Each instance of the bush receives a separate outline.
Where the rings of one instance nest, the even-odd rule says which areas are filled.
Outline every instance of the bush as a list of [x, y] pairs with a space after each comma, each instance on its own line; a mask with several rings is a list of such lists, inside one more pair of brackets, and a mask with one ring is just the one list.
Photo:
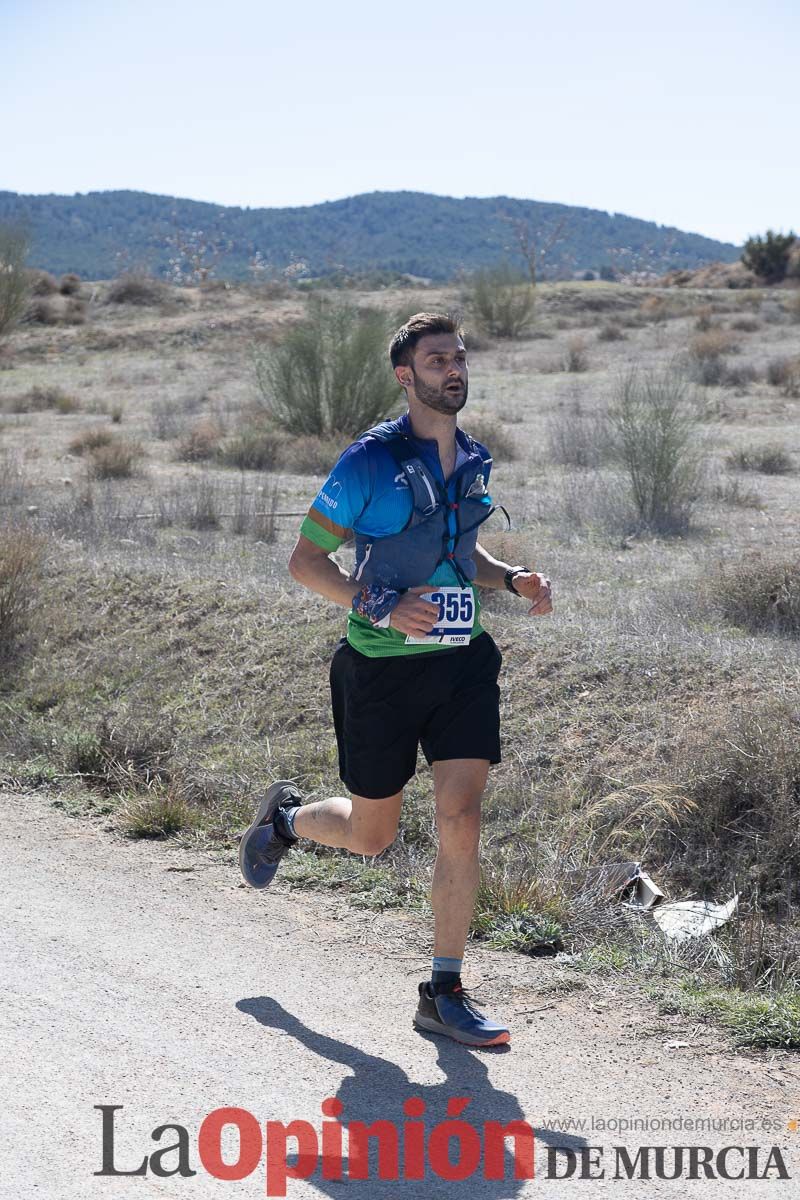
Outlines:
[[745, 316], [734, 319], [731, 323], [731, 329], [742, 332], [757, 332], [761, 327], [760, 322], [752, 317]]
[[181, 438], [176, 447], [176, 457], [178, 461], [191, 462], [197, 462], [207, 460], [217, 456], [222, 438], [222, 432], [218, 424], [213, 419], [203, 419], [193, 426], [185, 436]]
[[87, 430], [75, 436], [70, 443], [68, 448], [70, 453], [80, 456], [87, 452], [92, 453], [98, 449], [107, 446], [114, 441], [114, 434], [107, 428], [99, 426]]
[[278, 467], [281, 454], [281, 445], [285, 438], [280, 432], [255, 424], [243, 427], [230, 442], [226, 443], [221, 452], [222, 460], [226, 465], [243, 470], [269, 471]]
[[60, 282], [59, 289], [62, 296], [75, 296], [79, 293], [82, 282], [80, 276], [74, 273], [68, 273], [63, 276]]
[[722, 566], [708, 581], [708, 594], [712, 605], [718, 609], [724, 619], [754, 634], [769, 633], [800, 637], [800, 559], [781, 560], [769, 559], [759, 555], [737, 563], [735, 567]]
[[23, 635], [27, 632], [30, 614], [36, 601], [45, 544], [44, 540], [39, 534], [24, 527], [8, 526], [0, 530], [0, 662], [7, 661], [12, 657]]
[[711, 713], [689, 730], [676, 758], [677, 786], [695, 803], [684, 815], [675, 833], [673, 849], [693, 860], [695, 877], [707, 892], [719, 885], [741, 888], [743, 882], [756, 890], [766, 908], [800, 899], [800, 841], [797, 836], [800, 795], [800, 713], [797, 702], [771, 697], [749, 702], [744, 711], [725, 709], [715, 716]]
[[22, 229], [8, 224], [0, 224], [0, 338], [9, 332], [16, 325], [26, 312], [30, 295], [30, 278], [25, 269], [25, 261], [28, 249], [28, 240]]
[[800, 397], [800, 358], [795, 359], [786, 357], [779, 357], [769, 361], [766, 375], [767, 381], [770, 385], [779, 387], [784, 395], [791, 398]]
[[26, 314], [27, 320], [34, 324], [51, 325], [57, 324], [59, 320], [59, 311], [55, 306], [52, 300], [46, 297], [37, 297], [27, 310]]
[[776, 283], [784, 279], [789, 262], [790, 252], [796, 239], [795, 234], [791, 232], [787, 235], [777, 234], [769, 229], [764, 237], [759, 236], [747, 239], [741, 259], [744, 265], [767, 283]]
[[682, 534], [689, 528], [692, 512], [699, 496], [701, 464], [697, 446], [697, 413], [685, 381], [679, 372], [668, 368], [660, 372], [644, 372], [634, 369], [620, 379], [608, 418], [616, 449], [628, 477], [631, 495], [639, 519], [639, 528], [660, 535]]
[[42, 296], [48, 296], [58, 292], [58, 282], [49, 272], [41, 270], [34, 270], [28, 272], [30, 287], [30, 294], [37, 297]]
[[778, 475], [790, 473], [793, 469], [793, 462], [791, 457], [781, 446], [773, 445], [768, 445], [760, 447], [745, 449], [744, 448], [730, 454], [727, 460], [729, 466], [742, 471], [751, 471], [771, 475]]
[[118, 479], [130, 477], [138, 460], [142, 457], [142, 448], [138, 443], [114, 438], [112, 434], [112, 440], [91, 450], [90, 473], [96, 479]]
[[466, 432], [483, 444], [491, 451], [495, 461], [513, 461], [519, 459], [522, 454], [519, 438], [510, 430], [496, 419], [486, 416], [471, 415], [465, 418], [463, 426]]
[[576, 337], [569, 339], [562, 361], [563, 370], [572, 373], [582, 373], [589, 369], [588, 357], [586, 353], [586, 344], [583, 338]]
[[608, 323], [602, 326], [598, 332], [597, 339], [602, 342], [611, 342], [625, 340], [627, 336], [624, 331], [618, 324]]
[[4, 410], [17, 413], [41, 412], [49, 410], [55, 410], [62, 414], [72, 413], [80, 410], [81, 406], [79, 400], [59, 388], [51, 387], [34, 387], [29, 392], [19, 395], [6, 398], [3, 404]]
[[491, 337], [510, 339], [518, 338], [527, 330], [533, 319], [535, 303], [534, 289], [520, 274], [507, 265], [481, 270], [472, 276], [464, 296], [464, 302], [467, 309], [474, 316], [480, 331]]
[[355, 436], [398, 409], [398, 386], [387, 361], [388, 322], [381, 312], [332, 302], [315, 295], [309, 299], [306, 319], [288, 331], [282, 343], [255, 358], [256, 378], [268, 415], [282, 429], [296, 435], [342, 434]]
[[142, 272], [131, 272], [123, 274], [111, 284], [106, 297], [107, 303], [120, 304], [127, 304], [137, 306], [156, 306], [162, 304], [168, 296], [168, 289], [163, 282]]

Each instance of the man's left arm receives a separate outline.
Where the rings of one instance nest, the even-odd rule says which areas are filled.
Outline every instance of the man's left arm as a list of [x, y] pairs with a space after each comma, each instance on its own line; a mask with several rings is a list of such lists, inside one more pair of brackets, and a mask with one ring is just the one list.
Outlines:
[[[513, 576], [513, 587], [518, 594], [532, 604], [527, 615], [545, 615], [553, 612], [551, 581], [543, 575], [528, 569], [516, 570]], [[505, 588], [507, 573], [513, 569], [511, 565], [496, 559], [478, 543], [474, 555], [477, 572], [474, 582], [479, 586], [500, 589]]]

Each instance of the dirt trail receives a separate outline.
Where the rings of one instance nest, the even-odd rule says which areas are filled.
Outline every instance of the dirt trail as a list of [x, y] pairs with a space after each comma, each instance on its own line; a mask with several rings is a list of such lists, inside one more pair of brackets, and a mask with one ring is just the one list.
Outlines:
[[[235, 867], [210, 854], [124, 841], [92, 822], [67, 818], [40, 796], [0, 796], [3, 818], [3, 1119], [6, 1127], [0, 1194], [16, 1200], [162, 1196], [191, 1198], [265, 1195], [264, 1161], [242, 1182], [214, 1180], [198, 1161], [197, 1134], [204, 1116], [221, 1105], [247, 1109], [259, 1122], [305, 1120], [320, 1133], [322, 1100], [335, 1096], [344, 1104], [341, 1121], [410, 1121], [401, 1106], [412, 1095], [425, 1100], [428, 1135], [443, 1121], [451, 1097], [471, 1098], [462, 1118], [480, 1132], [485, 1122], [524, 1119], [536, 1128], [536, 1179], [443, 1181], [431, 1172], [424, 1181], [380, 1182], [346, 1181], [324, 1180], [318, 1170], [308, 1182], [289, 1180], [287, 1195], [361, 1198], [472, 1197], [498, 1200], [539, 1195], [594, 1197], [618, 1191], [643, 1197], [796, 1196], [800, 1171], [800, 1134], [789, 1130], [788, 1120], [800, 1117], [800, 1072], [796, 1055], [735, 1055], [712, 1033], [679, 1023], [665, 1030], [643, 1001], [625, 997], [624, 985], [600, 984], [570, 995], [541, 994], [558, 965], [484, 951], [470, 951], [470, 983], [484, 982], [492, 1010], [512, 1020], [512, 1049], [478, 1053], [412, 1031], [416, 984], [428, 965], [422, 925], [412, 917], [355, 913], [337, 899], [279, 891], [259, 894], [241, 886]], [[632, 1157], [642, 1145], [758, 1146], [761, 1169], [773, 1144], [781, 1147], [791, 1180], [615, 1180], [615, 1146], [625, 1146]], [[129, 1170], [178, 1138], [169, 1130], [159, 1145], [150, 1136], [156, 1126], [177, 1123], [187, 1128], [193, 1177], [95, 1177], [101, 1166], [101, 1115], [94, 1105], [117, 1105], [116, 1167]], [[605, 1179], [554, 1180], [549, 1171], [548, 1146], [601, 1146]], [[755, 1131], [616, 1131], [597, 1127], [616, 1118], [747, 1120], [759, 1123]], [[583, 1132], [565, 1136], [551, 1127], [567, 1116], [588, 1122]], [[559, 1152], [553, 1157], [561, 1175], [569, 1159]], [[236, 1158], [236, 1140], [230, 1137], [224, 1152]], [[166, 1170], [178, 1164], [173, 1153], [162, 1160]], [[729, 1170], [740, 1170], [741, 1157], [731, 1157]]]

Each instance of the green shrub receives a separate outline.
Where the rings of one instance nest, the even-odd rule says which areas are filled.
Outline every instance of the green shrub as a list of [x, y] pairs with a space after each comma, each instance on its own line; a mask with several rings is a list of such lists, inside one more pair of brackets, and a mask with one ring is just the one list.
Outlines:
[[697, 442], [698, 414], [684, 378], [676, 369], [667, 368], [659, 372], [645, 372], [635, 369], [620, 378], [608, 419], [616, 450], [627, 475], [631, 496], [638, 516], [639, 528], [658, 535], [683, 534], [689, 527], [692, 513], [700, 493], [700, 459]]
[[16, 325], [26, 312], [31, 292], [31, 279], [25, 269], [25, 261], [28, 249], [28, 240], [23, 230], [10, 224], [0, 224], [0, 337], [4, 336]]
[[535, 295], [533, 287], [516, 271], [507, 264], [497, 267], [480, 271], [473, 275], [465, 292], [464, 301], [468, 311], [474, 316], [480, 331], [491, 337], [510, 339], [519, 338], [529, 327], [534, 317]]
[[389, 366], [387, 348], [389, 331], [386, 317], [378, 311], [335, 302], [314, 295], [309, 298], [306, 318], [290, 330], [279, 345], [255, 356], [256, 379], [268, 415], [280, 428], [294, 435], [345, 434], [353, 437], [398, 409], [398, 386]]
[[764, 237], [759, 236], [747, 239], [741, 259], [744, 265], [767, 283], [776, 283], [784, 279], [789, 262], [790, 252], [797, 236], [791, 232], [786, 235], [778, 234], [769, 229]]

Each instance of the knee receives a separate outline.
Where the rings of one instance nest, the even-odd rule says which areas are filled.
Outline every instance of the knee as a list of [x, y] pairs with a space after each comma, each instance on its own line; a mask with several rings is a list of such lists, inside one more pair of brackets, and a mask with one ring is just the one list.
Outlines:
[[471, 798], [460, 797], [451, 803], [443, 802], [438, 805], [436, 818], [440, 839], [474, 836], [479, 832], [481, 820], [481, 798], [478, 796]]
[[352, 852], [371, 857], [378, 855], [388, 848], [393, 842], [397, 832], [396, 828], [392, 830], [365, 830], [356, 834], [351, 838], [349, 848]]

